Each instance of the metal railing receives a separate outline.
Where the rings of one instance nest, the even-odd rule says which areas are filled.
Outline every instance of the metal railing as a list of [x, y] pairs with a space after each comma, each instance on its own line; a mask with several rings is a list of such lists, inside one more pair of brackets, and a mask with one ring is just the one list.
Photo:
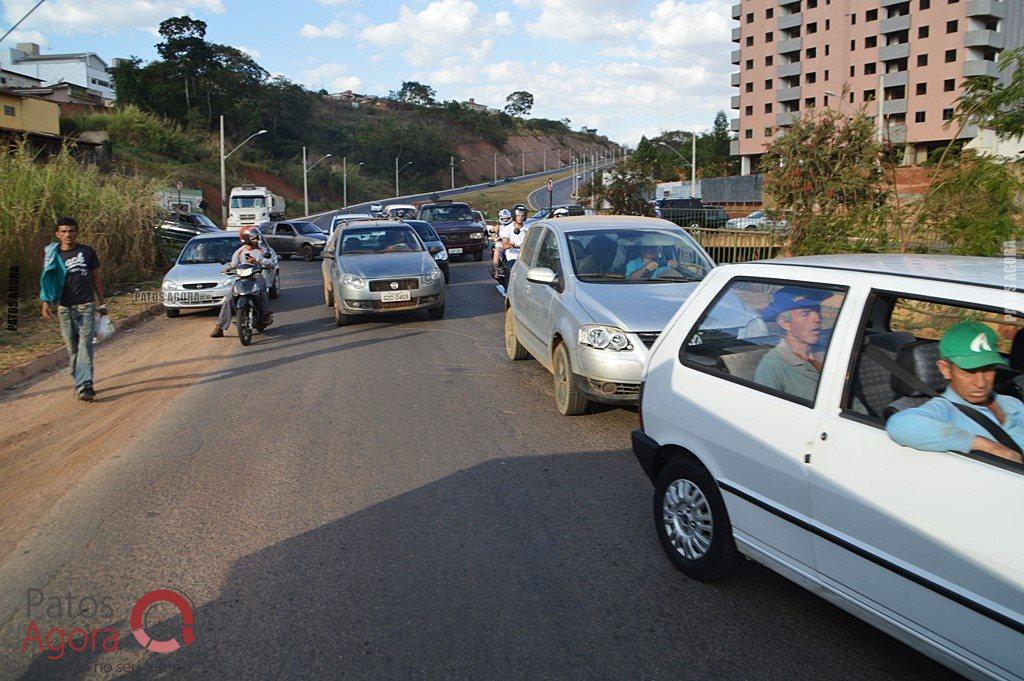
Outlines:
[[779, 231], [745, 230], [721, 229], [697, 227], [683, 227], [703, 248], [717, 264], [739, 263], [773, 258], [779, 255], [785, 243], [785, 235]]

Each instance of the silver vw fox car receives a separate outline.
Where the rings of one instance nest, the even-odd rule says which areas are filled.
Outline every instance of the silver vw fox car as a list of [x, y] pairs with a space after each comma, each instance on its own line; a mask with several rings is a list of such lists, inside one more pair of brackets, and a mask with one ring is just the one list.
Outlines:
[[351, 322], [355, 316], [406, 312], [425, 309], [431, 319], [441, 319], [445, 313], [445, 283], [443, 274], [415, 230], [407, 223], [387, 221], [363, 221], [340, 226], [333, 234], [324, 250], [322, 268], [325, 305], [333, 308], [336, 325], [342, 326]]
[[683, 230], [667, 220], [627, 216], [582, 216], [540, 220], [531, 225], [519, 259], [511, 270], [505, 317], [505, 346], [508, 357], [516, 361], [531, 355], [554, 374], [555, 403], [562, 415], [584, 414], [590, 403], [635, 404], [639, 397], [643, 369], [652, 346], [673, 315], [714, 265], [707, 253]]

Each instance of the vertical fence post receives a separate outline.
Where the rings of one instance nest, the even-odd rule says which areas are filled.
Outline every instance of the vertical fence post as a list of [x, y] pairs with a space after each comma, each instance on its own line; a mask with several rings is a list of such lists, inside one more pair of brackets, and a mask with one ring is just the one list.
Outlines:
[[20, 265], [11, 265], [9, 272], [9, 282], [7, 296], [7, 312], [6, 331], [18, 331], [18, 309], [20, 274]]

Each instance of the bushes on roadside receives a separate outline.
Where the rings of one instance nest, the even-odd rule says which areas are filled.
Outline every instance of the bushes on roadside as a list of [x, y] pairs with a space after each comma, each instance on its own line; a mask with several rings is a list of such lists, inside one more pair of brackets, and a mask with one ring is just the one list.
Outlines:
[[141, 156], [146, 157], [162, 156], [186, 163], [198, 161], [211, 155], [204, 145], [208, 143], [208, 135], [199, 135], [159, 116], [141, 110], [132, 104], [106, 112], [89, 114], [67, 120], [68, 127], [79, 132], [101, 130], [108, 131], [116, 154], [119, 146], [127, 147]]

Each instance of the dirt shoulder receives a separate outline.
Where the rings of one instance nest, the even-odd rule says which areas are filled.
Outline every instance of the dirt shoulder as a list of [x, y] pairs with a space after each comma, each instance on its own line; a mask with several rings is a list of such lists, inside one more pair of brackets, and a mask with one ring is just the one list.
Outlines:
[[25, 386], [0, 393], [0, 561], [4, 560], [21, 539], [32, 533], [38, 521], [58, 499], [100, 461], [115, 454], [142, 431], [187, 388], [209, 376], [221, 362], [230, 358], [237, 342], [234, 338], [212, 339], [207, 336], [214, 318], [210, 313], [189, 314], [178, 319], [155, 318], [95, 346], [95, 385], [99, 395], [93, 404], [76, 401], [67, 371], [50, 372]]

